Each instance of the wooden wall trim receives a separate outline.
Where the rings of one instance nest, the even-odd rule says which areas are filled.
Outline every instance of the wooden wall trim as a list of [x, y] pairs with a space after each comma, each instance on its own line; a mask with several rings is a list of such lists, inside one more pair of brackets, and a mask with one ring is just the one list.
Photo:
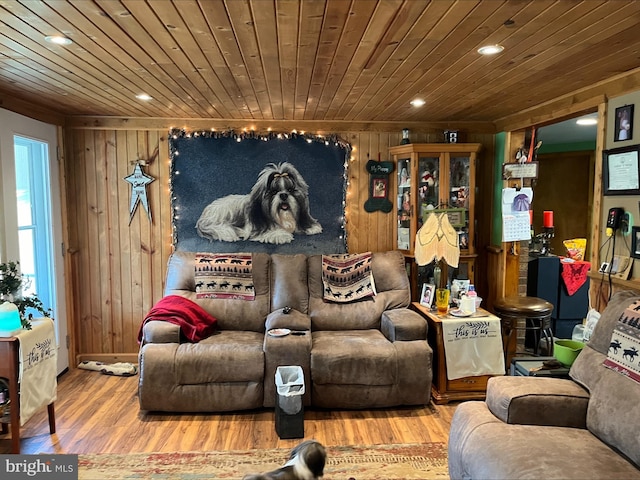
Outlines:
[[500, 131], [513, 131], [531, 127], [532, 126], [542, 126], [561, 121], [569, 118], [596, 111], [599, 104], [606, 102], [606, 98], [603, 94], [578, 101], [576, 96], [563, 97], [518, 113], [507, 118], [496, 121], [496, 128]]
[[640, 67], [631, 71], [622, 73], [611, 77], [600, 82], [578, 90], [544, 103], [536, 105], [529, 109], [524, 110], [494, 121], [497, 131], [511, 131], [529, 127], [533, 125], [543, 125], [547, 123], [556, 122], [578, 114], [596, 110], [601, 104], [606, 103], [607, 99], [640, 90]]
[[[600, 120], [597, 130], [593, 188], [593, 206], [591, 214], [591, 235], [588, 240], [591, 244], [589, 261], [592, 267], [600, 265], [599, 252], [598, 244], [599, 246], [602, 230], [601, 220], [602, 200], [602, 158], [603, 150], [607, 133], [606, 128], [606, 122]], [[607, 102], [602, 102], [598, 107], [598, 115], [601, 120], [607, 118]]]
[[172, 128], [183, 128], [189, 130], [208, 130], [212, 128], [223, 131], [233, 130], [240, 132], [246, 130], [264, 133], [271, 131], [290, 131], [294, 128], [300, 131], [312, 132], [316, 134], [329, 134], [342, 131], [382, 132], [401, 132], [403, 128], [408, 128], [412, 134], [419, 133], [441, 133], [445, 130], [452, 129], [477, 133], [492, 134], [496, 131], [493, 122], [471, 122], [467, 121], [453, 122], [405, 122], [347, 121], [275, 120], [201, 119], [195, 118], [150, 118], [128, 117], [76, 116], [66, 117], [65, 126], [72, 129], [151, 130], [168, 130]]
[[11, 94], [0, 91], [0, 108], [2, 108], [28, 117], [46, 123], [58, 126], [63, 126], [65, 123], [65, 116], [57, 112], [33, 103], [17, 98]]

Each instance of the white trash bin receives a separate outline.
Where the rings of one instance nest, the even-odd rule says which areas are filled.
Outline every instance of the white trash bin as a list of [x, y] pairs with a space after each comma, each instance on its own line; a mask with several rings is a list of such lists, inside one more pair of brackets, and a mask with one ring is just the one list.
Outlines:
[[304, 423], [303, 398], [305, 391], [304, 373], [301, 366], [278, 366], [275, 374], [276, 394], [275, 428], [280, 438], [304, 438]]

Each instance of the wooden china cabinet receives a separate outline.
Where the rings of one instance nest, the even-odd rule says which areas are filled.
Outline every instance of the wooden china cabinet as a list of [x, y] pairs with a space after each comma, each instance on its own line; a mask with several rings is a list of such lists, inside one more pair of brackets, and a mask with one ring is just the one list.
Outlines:
[[394, 223], [394, 247], [404, 253], [408, 272], [410, 276], [413, 301], [418, 301], [423, 283], [432, 283], [434, 263], [424, 266], [418, 266], [414, 259], [414, 249], [416, 234], [429, 214], [435, 212], [446, 212], [452, 225], [458, 232], [461, 254], [458, 268], [451, 268], [446, 273], [449, 279], [468, 279], [474, 284], [474, 271], [476, 254], [475, 245], [475, 172], [477, 157], [481, 149], [481, 143], [423, 143], [401, 145], [389, 148], [390, 154], [396, 168], [392, 186], [396, 219]]

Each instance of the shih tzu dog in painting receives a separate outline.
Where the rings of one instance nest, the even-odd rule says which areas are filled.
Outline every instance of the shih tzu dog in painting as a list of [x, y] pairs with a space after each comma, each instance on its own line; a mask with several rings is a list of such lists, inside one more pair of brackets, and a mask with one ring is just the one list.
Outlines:
[[323, 476], [327, 455], [324, 446], [315, 440], [308, 440], [301, 443], [292, 450], [289, 460], [284, 466], [273, 471], [260, 474], [247, 475], [243, 477], [243, 480], [317, 480]]
[[248, 240], [274, 244], [290, 243], [294, 238], [294, 233], [313, 235], [322, 233], [322, 227], [318, 221], [311, 216], [309, 209], [308, 186], [304, 179], [292, 164], [284, 162], [278, 164], [270, 163], [264, 167], [250, 193], [245, 195], [233, 194], [215, 200], [205, 207], [195, 226], [199, 235], [207, 239], [231, 242], [243, 240]]

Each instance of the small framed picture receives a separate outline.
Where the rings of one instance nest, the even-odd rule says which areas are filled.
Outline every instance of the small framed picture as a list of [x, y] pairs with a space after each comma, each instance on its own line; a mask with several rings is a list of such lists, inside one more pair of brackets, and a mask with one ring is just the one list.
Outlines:
[[424, 283], [423, 286], [421, 295], [420, 300], [420, 304], [428, 308], [431, 308], [433, 302], [435, 289], [435, 284], [428, 284]]
[[373, 178], [373, 187], [372, 198], [386, 198], [387, 194], [387, 178]]
[[636, 226], [632, 227], [631, 242], [631, 257], [636, 258], [640, 258], [640, 227]]
[[634, 104], [619, 107], [615, 109], [615, 129], [614, 127], [615, 136], [614, 141], [620, 141], [631, 140], [633, 135], [633, 120]]
[[458, 231], [459, 241], [459, 248], [462, 249], [469, 249], [469, 244], [468, 233], [466, 232], [460, 231], [459, 233]]

